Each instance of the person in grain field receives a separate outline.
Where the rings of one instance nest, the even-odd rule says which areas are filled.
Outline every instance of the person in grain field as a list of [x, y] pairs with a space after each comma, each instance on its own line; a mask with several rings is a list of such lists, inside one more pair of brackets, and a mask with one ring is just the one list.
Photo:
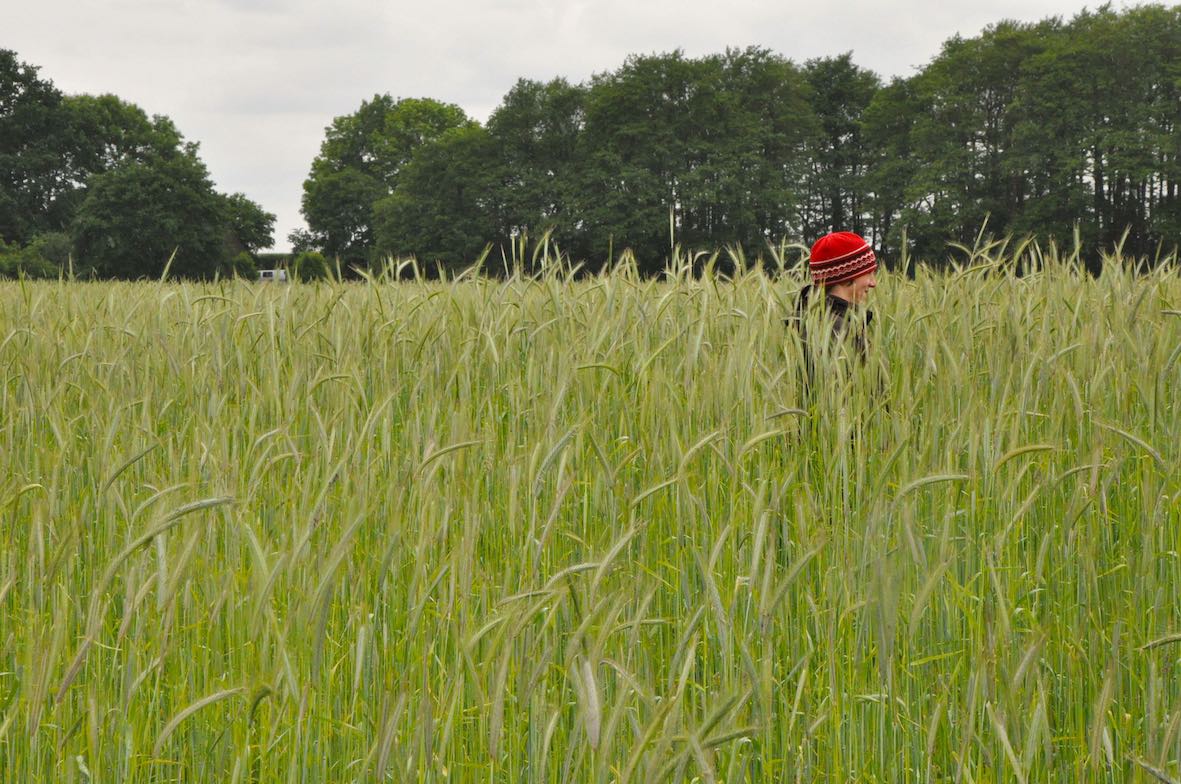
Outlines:
[[[850, 349], [858, 361], [864, 362], [868, 353], [867, 330], [874, 313], [865, 306], [869, 294], [876, 286], [877, 259], [867, 241], [855, 233], [842, 231], [826, 234], [813, 244], [809, 259], [809, 268], [812, 282], [800, 291], [795, 315], [787, 320], [790, 325], [793, 321], [799, 331], [805, 364], [804, 391], [807, 398], [814, 383], [816, 360], [820, 352], [831, 346], [839, 350]], [[831, 340], [810, 339], [807, 333], [805, 316], [815, 311], [831, 329]]]

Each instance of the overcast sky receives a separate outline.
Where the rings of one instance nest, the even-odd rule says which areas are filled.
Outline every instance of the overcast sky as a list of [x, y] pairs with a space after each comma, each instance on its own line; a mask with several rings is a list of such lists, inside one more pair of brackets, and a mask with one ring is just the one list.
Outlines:
[[457, 104], [483, 122], [519, 76], [543, 80], [561, 75], [574, 82], [617, 68], [628, 54], [683, 50], [691, 57], [754, 44], [767, 47], [799, 63], [809, 58], [852, 51], [855, 62], [885, 77], [909, 75], [931, 59], [948, 36], [976, 36], [985, 25], [1007, 18], [1029, 21], [1057, 15], [1068, 19], [1086, 6], [1076, 0], [903, 0], [891, 3], [848, 0], [803, 3], [768, 0], [500, 0], [429, 0], [425, 2], [353, 0], [0, 0], [0, 48], [13, 49], [65, 93], [113, 93], [153, 114], [169, 115], [188, 139], [197, 141], [219, 190], [244, 193], [277, 216], [276, 249], [288, 249], [287, 234], [304, 223], [299, 213], [301, 186], [332, 117], [355, 111], [363, 100], [386, 91], [395, 97], [429, 97]]

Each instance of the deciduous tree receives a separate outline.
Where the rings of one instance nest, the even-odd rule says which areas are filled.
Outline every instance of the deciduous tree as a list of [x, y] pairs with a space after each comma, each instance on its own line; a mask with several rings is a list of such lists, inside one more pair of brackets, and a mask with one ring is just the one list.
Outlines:
[[78, 263], [103, 277], [137, 278], [159, 276], [172, 257], [171, 273], [179, 277], [210, 278], [227, 258], [224, 236], [228, 221], [222, 199], [214, 191], [206, 169], [197, 156], [195, 145], [187, 145], [182, 150], [141, 161], [126, 160], [105, 173], [92, 177], [72, 225]]
[[326, 131], [325, 139], [303, 186], [302, 210], [315, 245], [329, 256], [340, 257], [345, 264], [367, 264], [374, 250], [373, 213], [375, 203], [394, 192], [402, 171], [419, 147], [437, 138], [446, 130], [473, 125], [459, 106], [428, 99], [393, 99], [386, 93], [364, 102], [355, 113], [335, 118]]
[[395, 191], [375, 204], [374, 219], [379, 254], [398, 257], [413, 256], [426, 263], [440, 262], [454, 270], [472, 264], [488, 243], [504, 246], [507, 240], [502, 228], [500, 198], [499, 166], [493, 139], [485, 129], [477, 125], [448, 129], [438, 139], [422, 146], [402, 171]]

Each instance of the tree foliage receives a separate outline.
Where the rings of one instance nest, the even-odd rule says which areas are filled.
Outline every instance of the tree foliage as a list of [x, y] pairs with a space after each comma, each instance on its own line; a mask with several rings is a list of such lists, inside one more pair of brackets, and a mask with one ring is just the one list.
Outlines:
[[800, 71], [790, 62], [763, 49], [752, 48], [693, 60], [679, 53], [630, 58], [619, 71], [595, 78], [588, 88], [580, 170], [573, 172], [578, 213], [586, 253], [599, 255], [630, 246], [647, 271], [661, 268], [675, 244], [691, 247], [735, 245], [762, 249], [767, 241], [799, 231], [796, 185], [805, 171], [804, 144], [815, 125]]
[[[577, 184], [573, 175], [581, 165], [581, 138], [585, 127], [587, 89], [560, 79], [544, 82], [522, 79], [517, 82], [490, 117], [487, 126], [493, 144], [488, 152], [496, 158], [485, 175], [498, 178], [499, 195], [494, 195], [502, 224], [496, 239], [526, 237], [540, 238], [547, 232], [568, 230], [578, 223], [580, 204]], [[559, 239], [575, 243], [574, 231], [564, 231]]]
[[230, 237], [242, 246], [249, 254], [256, 254], [272, 244], [276, 215], [265, 210], [240, 192], [220, 197], [221, 206]]
[[147, 115], [141, 108], [111, 95], [64, 96], [9, 50], [0, 50], [0, 238], [11, 268], [19, 258], [22, 270], [60, 271], [70, 253], [61, 251], [63, 237], [72, 236], [75, 268], [106, 276], [134, 277], [158, 275], [174, 249], [178, 252], [172, 271], [185, 276], [206, 277], [231, 269], [247, 270], [238, 255], [270, 246], [275, 217], [241, 194], [225, 196], [216, 192], [194, 144], [186, 142], [168, 117]]
[[374, 253], [373, 209], [376, 203], [394, 192], [401, 173], [417, 149], [438, 138], [447, 130], [474, 125], [458, 106], [427, 99], [393, 99], [386, 93], [364, 102], [355, 113], [335, 118], [326, 131], [326, 135], [303, 188], [302, 210], [309, 227], [312, 244], [331, 257], [338, 257], [346, 264], [367, 264]]
[[62, 95], [51, 83], [39, 77], [37, 68], [18, 60], [15, 52], [0, 49], [0, 240], [9, 243], [24, 243], [38, 233], [60, 229], [61, 225], [51, 217], [54, 200], [65, 185], [59, 169], [60, 151], [66, 147], [68, 139], [59, 121], [62, 113]]
[[404, 168], [394, 192], [376, 203], [374, 213], [378, 252], [395, 257], [415, 255], [426, 261], [444, 260], [454, 265], [470, 264], [478, 257], [487, 243], [502, 233], [496, 200], [499, 192], [492, 138], [484, 128], [473, 125], [446, 130], [438, 139], [424, 146]]
[[206, 170], [191, 145], [179, 152], [145, 161], [127, 160], [102, 174], [92, 177], [72, 224], [79, 261], [102, 277], [133, 278], [143, 276], [158, 277], [171, 259], [170, 272], [181, 277], [211, 277], [228, 257], [225, 245], [226, 218], [223, 204], [214, 192]]
[[808, 171], [801, 208], [803, 236], [814, 236], [836, 226], [859, 233], [866, 233], [871, 225], [867, 200], [867, 178], [871, 157], [867, 153], [867, 131], [864, 114], [882, 85], [877, 75], [854, 64], [850, 52], [839, 56], [810, 60], [805, 64], [804, 73], [810, 92], [810, 102], [816, 117], [816, 131], [809, 136], [807, 149]]
[[[1053, 19], [1033, 24], [1006, 22], [991, 26], [975, 39], [952, 38], [923, 71], [890, 96], [908, 95], [900, 107], [908, 117], [883, 141], [887, 148], [906, 151], [912, 164], [886, 241], [896, 248], [901, 228], [906, 227], [915, 252], [928, 257], [940, 256], [948, 239], [970, 243], [986, 219], [992, 233], [1036, 234], [1069, 243], [1077, 226], [1084, 246], [1113, 246], [1128, 232], [1124, 251], [1151, 256], [1161, 242], [1177, 243], [1181, 101], [1181, 7], [1142, 6], [1118, 13], [1105, 6], [1097, 11], [1081, 13], [1068, 23]], [[871, 115], [874, 120], [890, 123], [884, 97]]]
[[999, 22], [972, 38], [954, 37], [916, 74], [884, 83], [845, 54], [808, 61], [801, 67], [765, 49], [753, 48], [698, 58], [672, 53], [630, 57], [621, 67], [579, 84], [519, 80], [480, 131], [452, 116], [465, 133], [407, 136], [385, 118], [397, 104], [381, 96], [333, 124], [305, 189], [305, 211], [313, 232], [299, 237], [303, 247], [415, 254], [456, 265], [469, 263], [488, 241], [504, 250], [544, 236], [593, 267], [632, 247], [645, 271], [659, 271], [676, 243], [695, 250], [738, 246], [757, 254], [783, 239], [808, 241], [827, 230], [846, 229], [866, 234], [890, 260], [899, 257], [904, 236], [912, 254], [938, 263], [948, 256], [948, 242], [971, 244], [984, 225], [992, 234], [1034, 234], [1068, 244], [1078, 231], [1085, 247], [1110, 246], [1125, 239], [1124, 250], [1139, 256], [1175, 246], [1181, 225], [1181, 8], [1149, 5], [1116, 12], [1107, 5], [1065, 21], [1056, 17], [1035, 23]]
[[8, 244], [0, 240], [0, 279], [9, 278], [56, 278], [65, 266], [69, 253], [69, 238], [62, 234], [51, 233], [41, 235], [24, 247], [16, 244]]

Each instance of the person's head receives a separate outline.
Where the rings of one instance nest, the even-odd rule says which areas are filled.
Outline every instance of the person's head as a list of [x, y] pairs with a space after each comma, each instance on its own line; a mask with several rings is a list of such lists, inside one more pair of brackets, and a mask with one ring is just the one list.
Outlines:
[[813, 281], [816, 285], [823, 287], [830, 293], [852, 303], [862, 303], [866, 298], [869, 290], [876, 286], [877, 261], [874, 252], [863, 238], [853, 232], [833, 232], [822, 237], [813, 244], [809, 260], [809, 265]]

